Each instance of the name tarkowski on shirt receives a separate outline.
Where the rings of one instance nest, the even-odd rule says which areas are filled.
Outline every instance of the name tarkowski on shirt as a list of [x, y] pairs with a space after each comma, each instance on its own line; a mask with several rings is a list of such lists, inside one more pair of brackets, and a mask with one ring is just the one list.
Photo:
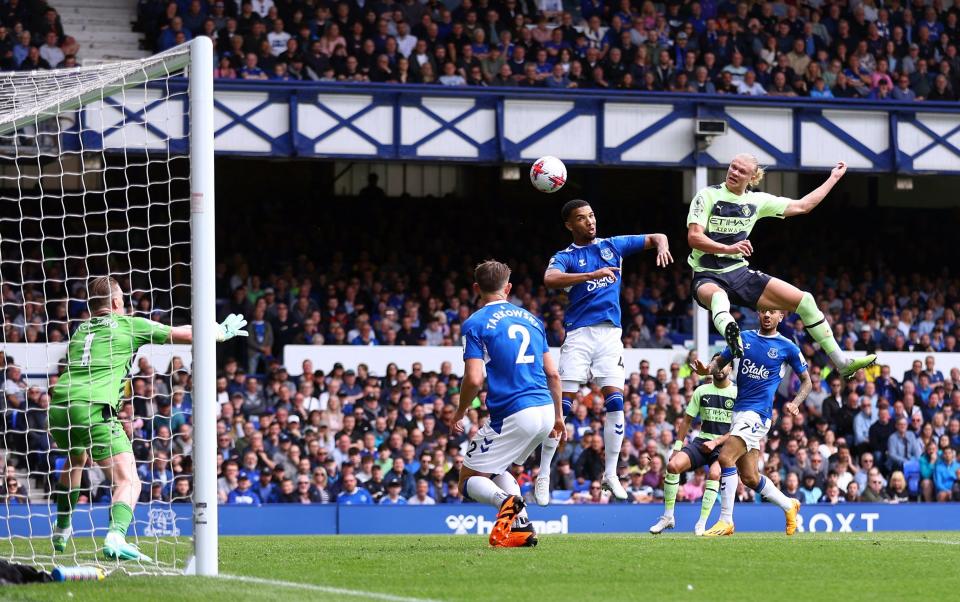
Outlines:
[[535, 327], [539, 325], [538, 321], [532, 314], [521, 308], [512, 307], [514, 308], [500, 309], [491, 314], [487, 321], [485, 329], [495, 329], [501, 319], [508, 317], [522, 318]]

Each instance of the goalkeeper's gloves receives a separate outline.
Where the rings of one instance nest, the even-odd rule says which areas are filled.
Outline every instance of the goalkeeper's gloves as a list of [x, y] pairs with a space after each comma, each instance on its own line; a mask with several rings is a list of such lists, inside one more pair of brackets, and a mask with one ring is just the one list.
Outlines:
[[248, 332], [242, 329], [248, 324], [246, 320], [241, 314], [229, 314], [222, 323], [217, 325], [217, 342], [223, 342], [238, 336], [248, 336]]

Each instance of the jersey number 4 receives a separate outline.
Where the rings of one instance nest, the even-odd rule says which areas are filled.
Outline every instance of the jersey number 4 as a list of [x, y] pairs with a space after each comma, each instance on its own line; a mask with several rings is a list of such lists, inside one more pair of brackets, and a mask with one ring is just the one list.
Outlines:
[[530, 342], [530, 332], [526, 327], [516, 324], [509, 326], [508, 335], [511, 339], [516, 339], [518, 335], [521, 339], [517, 357], [516, 364], [525, 364], [534, 363], [535, 359], [534, 355], [527, 355]]

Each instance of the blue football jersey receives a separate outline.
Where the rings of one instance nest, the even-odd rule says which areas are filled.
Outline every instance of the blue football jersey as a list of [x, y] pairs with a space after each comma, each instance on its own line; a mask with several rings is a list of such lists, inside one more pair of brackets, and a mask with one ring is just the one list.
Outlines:
[[[620, 296], [621, 280], [619, 273], [616, 279], [604, 278], [587, 281], [567, 288], [569, 304], [566, 309], [564, 326], [569, 331], [577, 328], [605, 323], [610, 323], [619, 328], [621, 324]], [[627, 235], [604, 239], [598, 237], [590, 245], [580, 246], [573, 244], [553, 256], [546, 270], [556, 269], [566, 273], [587, 273], [606, 267], [621, 268], [625, 257], [643, 250], [645, 246], [646, 235]]]
[[[785, 375], [785, 368], [788, 363], [797, 375], [807, 370], [807, 365], [797, 345], [779, 334], [769, 337], [760, 335], [758, 331], [744, 331], [741, 335], [745, 354], [740, 360], [736, 375], [737, 395], [733, 411], [754, 411], [765, 419], [771, 418], [773, 402], [776, 391]], [[728, 361], [733, 357], [729, 347], [723, 350], [722, 355]]]
[[503, 420], [508, 416], [530, 407], [552, 404], [553, 400], [548, 388], [544, 371], [543, 356], [549, 350], [542, 322], [531, 313], [506, 301], [489, 304], [480, 309], [464, 322], [463, 329], [464, 359], [484, 359], [486, 366], [487, 390], [486, 404], [491, 420], [491, 427], [498, 431]]

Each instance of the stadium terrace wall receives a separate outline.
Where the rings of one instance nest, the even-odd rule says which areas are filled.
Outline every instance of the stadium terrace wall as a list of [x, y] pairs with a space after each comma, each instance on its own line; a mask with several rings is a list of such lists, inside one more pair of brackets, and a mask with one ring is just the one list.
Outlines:
[[[384, 375], [387, 364], [393, 362], [406, 369], [414, 362], [420, 362], [426, 371], [438, 371], [444, 361], [450, 361], [454, 374], [462, 374], [463, 366], [461, 347], [434, 347], [428, 346], [411, 348], [398, 346], [334, 346], [286, 345], [282, 362], [291, 376], [299, 376], [302, 372], [302, 362], [309, 358], [316, 369], [328, 370], [338, 362], [351, 369], [364, 362], [376, 375]], [[66, 354], [66, 343], [44, 345], [40, 344], [14, 343], [4, 345], [4, 351], [15, 359], [29, 377], [38, 377], [56, 372], [58, 364]], [[885, 352], [880, 355], [880, 362], [891, 367], [891, 373], [897, 378], [910, 368], [914, 360], [930, 355], [934, 357], [938, 368], [946, 375], [953, 367], [960, 367], [960, 353], [939, 353]], [[624, 360], [628, 372], [637, 370], [642, 359], [648, 360], [654, 373], [659, 368], [668, 369], [671, 362], [684, 362], [688, 352], [684, 347], [676, 346], [672, 349], [625, 349]], [[192, 354], [190, 345], [148, 345], [140, 348], [133, 364], [135, 368], [140, 357], [145, 356], [156, 369], [164, 371], [173, 356], [180, 356], [189, 370], [192, 363]], [[560, 349], [553, 348], [556, 355]], [[863, 355], [859, 351], [852, 355]]]
[[[346, 534], [490, 534], [496, 513], [491, 507], [475, 504], [382, 507], [378, 506], [273, 504], [260, 506], [219, 506], [220, 535], [323, 535]], [[960, 503], [917, 504], [853, 504], [807, 505], [801, 509], [799, 531], [810, 532], [943, 531], [960, 529]], [[530, 507], [530, 516], [537, 531], [543, 534], [643, 532], [658, 519], [663, 508], [658, 504], [612, 504], [608, 505], [552, 505], [546, 508]], [[192, 531], [192, 507], [187, 504], [154, 504], [137, 506], [133, 529], [139, 537], [189, 536]], [[49, 537], [56, 510], [54, 506], [33, 506], [28, 514], [25, 506], [0, 505], [0, 537]], [[737, 505], [735, 517], [737, 532], [782, 532], [784, 514], [773, 505], [749, 503]], [[79, 506], [74, 516], [75, 537], [104, 536], [109, 521], [107, 504], [92, 507]], [[677, 528], [690, 531], [699, 516], [700, 504], [681, 504], [676, 507]]]
[[[215, 94], [215, 146], [218, 154], [237, 155], [484, 163], [525, 162], [549, 153], [572, 163], [668, 167], [725, 166], [737, 152], [752, 152], [761, 162], [783, 170], [825, 170], [843, 157], [853, 170], [894, 173], [960, 173], [960, 104], [941, 102], [906, 103], [857, 100], [829, 101], [616, 91], [599, 94], [586, 90], [525, 91], [515, 88], [453, 88], [426, 85], [354, 84], [216, 81]], [[185, 104], [186, 96], [170, 98], [158, 88], [155, 94], [125, 98], [123, 105], [111, 98], [82, 109], [83, 149], [122, 149], [128, 143], [181, 153], [187, 151], [185, 106], [163, 107], [166, 102]], [[698, 150], [693, 127], [696, 118], [724, 119], [729, 133], [715, 138], [707, 150]], [[74, 133], [63, 138], [64, 148], [78, 150], [81, 142]], [[184, 88], [187, 82], [174, 80], [167, 85]]]

